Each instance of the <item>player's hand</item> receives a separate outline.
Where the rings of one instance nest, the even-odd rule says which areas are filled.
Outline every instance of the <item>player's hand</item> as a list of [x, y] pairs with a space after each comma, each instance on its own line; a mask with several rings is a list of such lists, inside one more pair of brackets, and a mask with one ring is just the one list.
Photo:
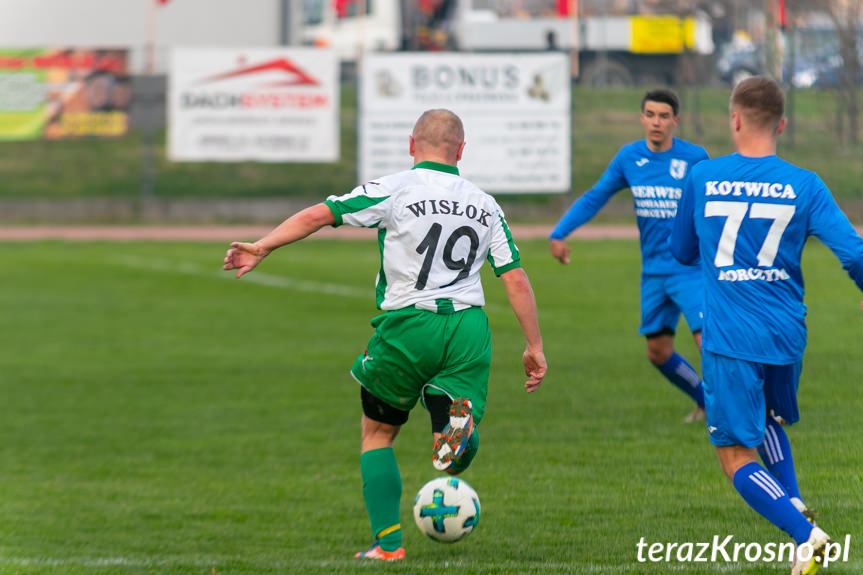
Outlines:
[[245, 274], [254, 269], [258, 264], [269, 252], [260, 246], [253, 243], [231, 242], [231, 248], [227, 250], [224, 261], [223, 270], [232, 270], [236, 269], [236, 278], [240, 278]]
[[533, 351], [526, 349], [523, 355], [523, 362], [525, 370], [525, 374], [529, 377], [524, 386], [528, 393], [535, 391], [541, 384], [547, 370], [547, 363], [543, 351]]
[[570, 260], [569, 256], [571, 249], [564, 240], [556, 240], [552, 239], [550, 242], [550, 251], [552, 256], [557, 259], [563, 264], [568, 264]]

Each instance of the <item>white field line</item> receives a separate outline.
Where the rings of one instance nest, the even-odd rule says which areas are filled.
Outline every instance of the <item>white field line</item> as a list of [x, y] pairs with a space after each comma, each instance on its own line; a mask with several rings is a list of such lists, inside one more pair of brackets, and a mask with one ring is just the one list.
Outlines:
[[[220, 572], [223, 566], [238, 560], [245, 562], [243, 557], [211, 559], [197, 557], [169, 559], [168, 558], [84, 557], [53, 558], [49, 557], [0, 557], [0, 565], [25, 568], [30, 567], [77, 567], [94, 568], [103, 567], [162, 568], [176, 566], [194, 567], [207, 569], [212, 568]], [[355, 559], [335, 560], [317, 560], [295, 558], [284, 561], [249, 561], [250, 565], [269, 570], [278, 569], [290, 569], [293, 573], [299, 567], [327, 569], [340, 571], [365, 568], [367, 564], [362, 563]], [[563, 573], [584, 572], [584, 566], [555, 562], [531, 563], [507, 562], [499, 568], [516, 568], [520, 572], [536, 572]], [[426, 570], [471, 567], [469, 562], [419, 562], [407, 560], [404, 566]], [[603, 568], [597, 567], [588, 567], [588, 573], [625, 573], [629, 568], [613, 567]], [[495, 568], [494, 564], [482, 563], [484, 569]]]
[[[370, 299], [373, 294], [372, 288], [364, 289], [334, 283], [297, 279], [255, 271], [243, 276], [240, 281], [266, 286], [311, 293], [317, 293], [352, 298]], [[209, 269], [189, 262], [178, 262], [156, 258], [144, 258], [132, 256], [126, 256], [113, 260], [118, 264], [128, 267], [207, 278], [237, 281], [233, 272]]]
[[[178, 273], [197, 277], [247, 282], [259, 285], [309, 293], [322, 294], [370, 301], [374, 296], [373, 287], [361, 288], [335, 283], [298, 279], [256, 271], [247, 274], [240, 280], [236, 280], [233, 272], [214, 270], [189, 262], [177, 262], [159, 258], [145, 258], [134, 256], [124, 256], [113, 259], [114, 262], [125, 267], [170, 273]], [[485, 307], [487, 313], [511, 313], [509, 309], [502, 306], [487, 303]]]
[[[362, 568], [366, 565], [354, 559], [334, 560], [318, 560], [295, 558], [278, 561], [248, 560], [242, 557], [159, 557], [28, 557], [0, 556], [0, 565], [16, 567], [58, 567], [69, 566], [91, 568], [107, 567], [158, 568], [181, 566], [219, 569], [235, 561], [247, 562], [252, 566], [268, 569], [295, 569], [299, 567], [346, 570]], [[627, 565], [586, 565], [582, 563], [505, 561], [499, 564], [484, 562], [480, 565], [467, 561], [413, 561], [409, 558], [404, 562], [404, 567], [427, 570], [453, 569], [458, 570], [481, 567], [487, 571], [516, 569], [519, 573], [542, 572], [555, 573], [640, 574], [662, 568], [662, 572], [691, 572], [693, 568], [708, 567], [713, 572], [744, 573], [752, 569], [762, 569], [767, 563], [681, 563], [634, 563]], [[838, 564], [855, 571], [863, 562], [851, 561]]]

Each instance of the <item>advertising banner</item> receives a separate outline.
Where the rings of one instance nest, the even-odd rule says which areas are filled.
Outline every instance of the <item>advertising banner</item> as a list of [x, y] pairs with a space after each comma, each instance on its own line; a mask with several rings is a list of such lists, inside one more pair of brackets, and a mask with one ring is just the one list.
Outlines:
[[194, 161], [331, 162], [339, 159], [339, 93], [338, 60], [330, 50], [290, 48], [270, 48], [233, 49], [175, 49], [172, 56], [169, 84], [169, 158], [175, 161]]
[[678, 53], [695, 48], [696, 22], [694, 18], [679, 18], [675, 16], [637, 16], [632, 18], [631, 45], [632, 52], [639, 53]]
[[0, 140], [60, 139], [78, 137], [124, 136], [128, 129], [128, 114], [131, 97], [131, 87], [127, 69], [128, 52], [124, 50], [102, 49], [57, 49], [36, 48], [32, 49], [0, 50]]
[[571, 95], [568, 56], [555, 53], [530, 54], [384, 53], [367, 55], [363, 62], [360, 107], [359, 178], [363, 181], [410, 168], [413, 163], [408, 151], [408, 139], [415, 121], [423, 111], [434, 108], [446, 108], [458, 114], [464, 123], [466, 146], [460, 168], [461, 174], [486, 191], [511, 193], [568, 192], [571, 178]]

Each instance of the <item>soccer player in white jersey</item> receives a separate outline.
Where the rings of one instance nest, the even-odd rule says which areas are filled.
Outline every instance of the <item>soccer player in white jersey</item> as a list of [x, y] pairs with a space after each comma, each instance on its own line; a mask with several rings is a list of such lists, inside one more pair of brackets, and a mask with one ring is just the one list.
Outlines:
[[[730, 101], [730, 126], [736, 153], [695, 165], [684, 190], [671, 236], [671, 251], [682, 263], [693, 264], [700, 260], [705, 293], [703, 349], [704, 392], [709, 435], [723, 471], [749, 506], [791, 536], [798, 546], [810, 546], [794, 556], [791, 575], [811, 575], [818, 570], [829, 536], [809, 521], [798, 485], [789, 440], [781, 424], [799, 421], [797, 391], [806, 341], [804, 290], [800, 256], [808, 236], [815, 235], [834, 252], [859, 288], [863, 291], [863, 243], [819, 176], [786, 162], [776, 155], [777, 136], [784, 130], [784, 94], [771, 78], [754, 77], [737, 84]], [[765, 466], [758, 463], [759, 452]]]
[[697, 267], [681, 265], [669, 252], [668, 239], [683, 184], [692, 166], [709, 157], [704, 148], [673, 137], [679, 121], [679, 102], [675, 92], [665, 89], [647, 91], [642, 99], [640, 120], [646, 137], [623, 146], [615, 156], [600, 179], [574, 203], [550, 234], [550, 252], [563, 264], [569, 264], [570, 249], [565, 240], [568, 235], [594, 217], [612, 196], [627, 187], [631, 190], [639, 232], [642, 257], [641, 292], [641, 324], [638, 332], [646, 337], [647, 358], [667, 380], [690, 397], [696, 405], [683, 421], [690, 422], [704, 420], [702, 382], [692, 365], [674, 349], [675, 331], [682, 312], [699, 348], [701, 340], [701, 281]]
[[225, 257], [223, 270], [235, 270], [238, 278], [255, 268], [274, 249], [301, 239], [330, 224], [377, 228], [381, 262], [376, 289], [377, 307], [385, 312], [372, 320], [375, 333], [351, 369], [351, 375], [361, 384], [362, 418], [361, 467], [364, 495], [374, 540], [370, 549], [355, 556], [383, 560], [404, 559], [399, 513], [402, 484], [392, 444], [410, 411], [420, 400], [430, 413], [434, 443], [432, 459], [435, 468], [455, 475], [467, 468], [477, 451], [479, 440], [477, 428], [484, 414], [491, 357], [491, 341], [479, 271], [486, 258], [502, 281], [527, 343], [523, 358], [528, 393], [540, 386], [547, 369], [532, 288], [502, 212], [495, 199], [459, 175], [457, 164], [465, 147], [462, 120], [446, 109], [427, 110], [416, 122], [409, 142], [414, 168], [365, 183], [344, 196], [333, 196], [292, 216], [256, 243], [233, 242]]

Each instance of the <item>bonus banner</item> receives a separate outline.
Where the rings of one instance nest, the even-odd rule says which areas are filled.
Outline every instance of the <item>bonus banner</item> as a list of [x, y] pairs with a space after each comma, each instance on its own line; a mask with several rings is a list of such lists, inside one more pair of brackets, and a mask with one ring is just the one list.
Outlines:
[[446, 108], [459, 115], [464, 124], [466, 147], [459, 166], [461, 174], [486, 191], [501, 193], [561, 193], [569, 191], [571, 176], [571, 95], [568, 56], [561, 54], [380, 53], [367, 55], [362, 64], [362, 83], [360, 92], [359, 177], [363, 182], [388, 173], [409, 169], [413, 164], [408, 149], [408, 139], [414, 123], [423, 111], [433, 108]]

